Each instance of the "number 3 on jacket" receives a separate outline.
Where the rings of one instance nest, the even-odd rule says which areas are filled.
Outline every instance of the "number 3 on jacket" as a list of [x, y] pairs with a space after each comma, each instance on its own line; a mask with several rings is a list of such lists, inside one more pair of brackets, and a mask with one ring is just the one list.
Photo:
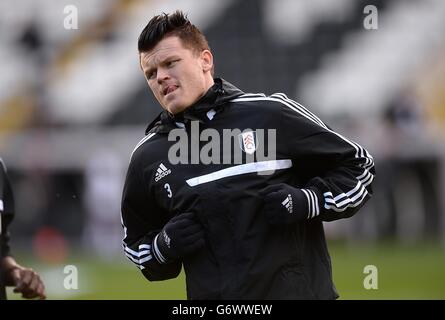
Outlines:
[[170, 199], [172, 197], [172, 193], [169, 183], [165, 183], [164, 185], [164, 189], [168, 190], [167, 191], [167, 195]]

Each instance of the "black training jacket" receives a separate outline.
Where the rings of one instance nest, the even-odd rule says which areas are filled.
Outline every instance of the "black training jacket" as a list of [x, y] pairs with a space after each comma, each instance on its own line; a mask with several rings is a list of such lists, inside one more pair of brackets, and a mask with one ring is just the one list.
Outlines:
[[[332, 281], [331, 263], [326, 244], [322, 221], [331, 221], [352, 216], [371, 197], [374, 174], [373, 158], [363, 147], [333, 131], [307, 109], [280, 93], [267, 96], [260, 94], [246, 94], [222, 79], [215, 79], [215, 85], [195, 104], [180, 114], [173, 116], [164, 111], [147, 129], [146, 135], [136, 146], [131, 156], [122, 199], [122, 222], [125, 234], [123, 241], [125, 255], [139, 267], [148, 280], [153, 281], [174, 278], [180, 273], [181, 265], [185, 268], [188, 299], [336, 299], [338, 295]], [[206, 247], [183, 260], [164, 264], [151, 253], [158, 248], [152, 245], [153, 238], [174, 215], [193, 211], [205, 229]], [[261, 188], [278, 183], [284, 183], [304, 190], [307, 200], [307, 219], [296, 224], [282, 227], [270, 226], [261, 211], [263, 200], [258, 193]], [[209, 141], [215, 142], [220, 139], [218, 147], [209, 148]], [[182, 131], [188, 143], [179, 144]], [[211, 163], [204, 157], [198, 155], [213, 155]], [[222, 140], [232, 136], [230, 144]], [[176, 163], [182, 155], [182, 163]]]

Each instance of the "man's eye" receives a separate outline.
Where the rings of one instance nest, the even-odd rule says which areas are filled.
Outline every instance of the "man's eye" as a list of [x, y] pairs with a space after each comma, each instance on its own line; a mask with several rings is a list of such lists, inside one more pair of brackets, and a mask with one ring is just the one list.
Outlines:
[[156, 71], [151, 71], [153, 72], [148, 73], [147, 78], [150, 79], [154, 79], [156, 76]]
[[167, 67], [173, 67], [176, 63], [177, 62], [180, 60], [173, 60], [168, 62], [167, 63]]

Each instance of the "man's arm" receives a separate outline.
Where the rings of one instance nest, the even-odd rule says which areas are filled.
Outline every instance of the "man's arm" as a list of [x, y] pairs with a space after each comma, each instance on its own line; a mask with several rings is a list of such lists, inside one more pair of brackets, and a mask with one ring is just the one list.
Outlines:
[[6, 171], [6, 167], [0, 158], [0, 201], [1, 199], [0, 214], [0, 268], [4, 281], [7, 286], [15, 286], [14, 293], [21, 293], [23, 298], [31, 299], [38, 297], [42, 299], [46, 299], [45, 291], [45, 287], [42, 280], [38, 274], [31, 269], [19, 265], [11, 255], [10, 257], [10, 250], [9, 241], [10, 237], [8, 228], [14, 217], [14, 199], [11, 186]]
[[[282, 108], [280, 130], [284, 133], [283, 137], [287, 146], [287, 151], [294, 162], [295, 169], [304, 185], [292, 186], [287, 185], [271, 186], [261, 192], [277, 202], [281, 199], [280, 204], [285, 200], [284, 195], [294, 198], [292, 206], [293, 216], [292, 220], [311, 219], [317, 217], [325, 221], [330, 221], [350, 217], [356, 213], [372, 195], [372, 189], [371, 184], [375, 176], [374, 161], [369, 152], [359, 145], [328, 128], [319, 118], [297, 103], [280, 94], [271, 96], [275, 101], [280, 103]], [[283, 205], [279, 207], [289, 210], [281, 210], [284, 218], [290, 210]], [[265, 201], [267, 213], [273, 209], [267, 203], [272, 201]]]
[[156, 249], [154, 245], [154, 240], [166, 223], [165, 218], [168, 214], [164, 212], [156, 205], [155, 199], [150, 194], [143, 180], [142, 174], [142, 169], [138, 169], [136, 160], [132, 159], [127, 175], [123, 192], [122, 203], [122, 225], [125, 233], [123, 243], [124, 252], [128, 259], [134, 263], [139, 267], [146, 278], [151, 281], [165, 280], [177, 277], [181, 271], [182, 262], [178, 260], [165, 263], [160, 262], [155, 256], [154, 251]]

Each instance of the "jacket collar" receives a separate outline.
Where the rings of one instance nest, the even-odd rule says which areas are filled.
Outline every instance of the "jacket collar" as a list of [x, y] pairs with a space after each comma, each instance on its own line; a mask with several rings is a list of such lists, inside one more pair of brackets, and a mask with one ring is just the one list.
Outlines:
[[174, 115], [164, 110], [147, 126], [145, 133], [146, 135], [153, 132], [160, 133], [168, 132], [173, 129], [177, 128], [175, 122], [180, 122], [185, 123], [196, 120], [202, 122], [205, 115], [209, 110], [213, 109], [217, 112], [221, 110], [221, 106], [228, 101], [233, 99], [243, 94], [241, 90], [237, 88], [233, 85], [221, 78], [214, 78], [214, 85], [195, 103], [180, 113]]

